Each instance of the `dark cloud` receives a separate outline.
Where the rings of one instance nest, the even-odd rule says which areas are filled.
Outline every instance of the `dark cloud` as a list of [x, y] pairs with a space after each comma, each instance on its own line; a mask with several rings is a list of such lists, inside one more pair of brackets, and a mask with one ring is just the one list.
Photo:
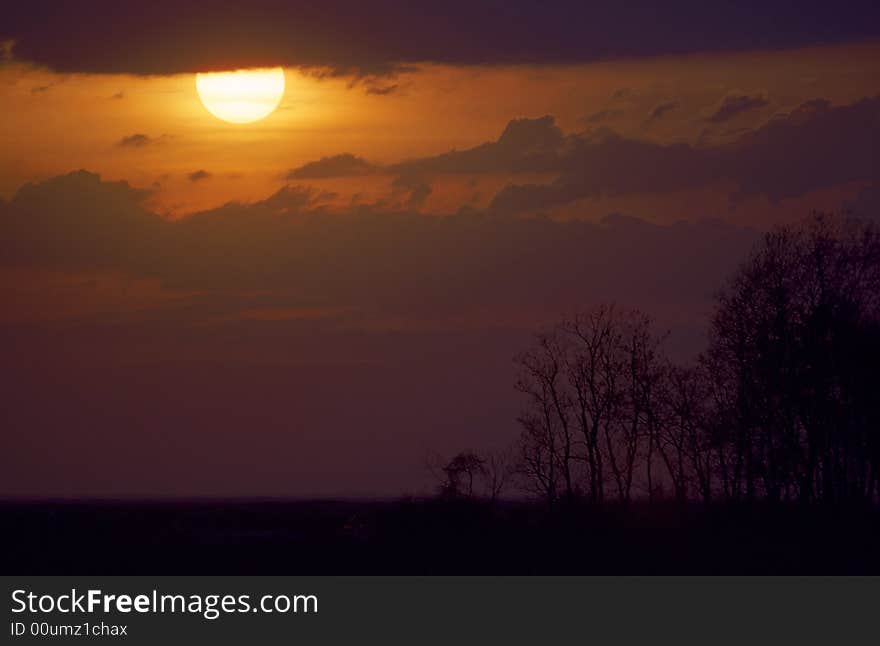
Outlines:
[[203, 169], [199, 169], [199, 170], [192, 172], [187, 175], [189, 181], [194, 182], [198, 182], [210, 178], [212, 174]]
[[1, 215], [4, 243], [0, 243], [0, 263], [7, 264], [71, 267], [125, 267], [133, 242], [126, 237], [130, 235], [144, 236], [144, 240], [153, 240], [162, 228], [159, 219], [142, 206], [150, 192], [131, 188], [126, 182], [105, 182], [92, 173], [78, 171], [67, 175], [53, 178], [38, 184], [27, 184], [18, 190]]
[[710, 155], [684, 144], [664, 145], [651, 142], [628, 139], [612, 133], [602, 133], [594, 137], [575, 139], [575, 146], [560, 159], [560, 175], [554, 182], [547, 184], [508, 185], [492, 199], [491, 209], [497, 212], [536, 211], [581, 199], [606, 195], [621, 195], [670, 191], [702, 185], [719, 177], [721, 161], [717, 155]]
[[876, 181], [880, 176], [880, 97], [863, 99], [850, 105], [832, 106], [827, 101], [817, 100], [805, 103], [787, 115], [775, 119], [721, 149], [727, 160], [727, 175], [739, 183], [739, 196], [762, 195], [774, 201], [802, 195], [812, 190], [851, 182]]
[[290, 170], [286, 175], [286, 179], [292, 180], [299, 179], [317, 179], [337, 177], [354, 176], [373, 174], [380, 171], [380, 167], [350, 153], [345, 153], [322, 158], [316, 161], [307, 163], [297, 168]]
[[655, 121], [661, 119], [670, 112], [679, 108], [680, 104], [676, 101], [668, 101], [660, 104], [653, 108], [649, 115], [648, 120], [651, 121]]
[[[82, 171], [21, 188], [0, 214], [0, 266], [48, 266], [70, 269], [102, 268], [161, 280], [168, 288], [250, 293], [254, 290], [279, 290], [273, 305], [304, 304], [438, 315], [481, 305], [534, 307], [559, 297], [555, 307], [616, 292], [640, 298], [673, 294], [683, 288], [702, 295], [709, 282], [700, 272], [684, 272], [689, 263], [718, 267], [716, 252], [698, 256], [706, 246], [741, 248], [740, 230], [715, 222], [667, 227], [618, 216], [599, 225], [581, 221], [555, 222], [542, 218], [495, 218], [479, 213], [442, 217], [423, 215], [407, 210], [380, 212], [356, 206], [328, 217], [321, 203], [327, 196], [307, 187], [286, 187], [263, 201], [245, 205], [233, 203], [172, 221], [150, 212], [144, 205], [147, 194], [120, 182], [104, 182], [96, 175]], [[399, 190], [420, 191], [424, 184], [415, 178], [398, 180]], [[551, 297], [548, 286], [559, 289], [558, 276], [566, 276], [571, 285]], [[664, 272], [680, 272], [684, 278], [663, 286]], [[641, 270], [648, 265], [654, 273], [648, 279]]]
[[125, 137], [117, 142], [117, 146], [128, 148], [140, 148], [159, 142], [163, 137], [151, 137], [142, 133], [136, 133]]
[[880, 146], [880, 96], [837, 107], [821, 100], [807, 102], [788, 115], [783, 115], [754, 130], [741, 130], [732, 143], [710, 145], [664, 144], [621, 136], [607, 129], [595, 133], [564, 134], [552, 116], [518, 119], [509, 122], [497, 140], [466, 149], [379, 167], [349, 153], [311, 162], [288, 173], [287, 179], [313, 179], [376, 173], [419, 179], [420, 183], [435, 175], [462, 175], [544, 173], [557, 176], [550, 184], [510, 184], [492, 199], [491, 210], [504, 213], [537, 211], [587, 198], [667, 192], [700, 187], [726, 179], [739, 186], [733, 198], [761, 195], [774, 201], [803, 195], [815, 189], [877, 178], [879, 165], [875, 155]]
[[438, 174], [468, 174], [473, 173], [550, 171], [558, 169], [568, 140], [556, 123], [554, 117], [547, 115], [536, 119], [523, 118], [510, 121], [496, 141], [488, 142], [463, 151], [453, 151], [432, 157], [418, 158], [385, 166], [374, 164], [350, 153], [326, 157], [289, 171], [285, 177], [290, 180], [314, 179], [375, 174], [384, 174], [409, 177], [423, 177]]
[[307, 2], [208, 0], [194, 4], [168, 0], [91, 0], [85, 3], [60, 3], [47, 0], [31, 0], [5, 5], [0, 40], [15, 39], [13, 55], [60, 71], [114, 73], [159, 74], [268, 65], [319, 66], [350, 74], [379, 74], [391, 72], [403, 64], [427, 61], [450, 64], [573, 63], [622, 57], [777, 48], [863, 40], [880, 35], [877, 3], [867, 0], [833, 3], [811, 0], [794, 5], [783, 0], [707, 3], [700, 0], [675, 0], [659, 6], [650, 0], [622, 3], [606, 0], [590, 3], [567, 0], [549, 6], [537, 0], [490, 0], [476, 6], [469, 0], [450, 0], [441, 4], [388, 0], [366, 3], [354, 0], [327, 0], [319, 3]]
[[709, 121], [715, 123], [720, 123], [728, 121], [746, 112], [767, 106], [769, 103], [763, 95], [731, 95], [725, 97], [718, 109], [709, 117]]
[[453, 151], [438, 156], [418, 159], [400, 163], [387, 167], [391, 172], [425, 174], [457, 174], [503, 172], [518, 172], [551, 170], [558, 167], [560, 156], [564, 150], [566, 138], [552, 116], [547, 115], [536, 119], [518, 119], [510, 121], [498, 139], [464, 151]]
[[686, 144], [663, 145], [652, 142], [629, 139], [607, 132], [592, 136], [569, 136], [556, 152], [554, 169], [558, 174], [557, 180], [547, 184], [509, 185], [493, 198], [492, 209], [503, 212], [518, 211], [537, 211], [577, 200], [605, 195], [626, 195], [670, 191], [704, 186], [715, 181], [731, 180], [739, 187], [733, 198], [761, 195], [773, 201], [803, 195], [812, 190], [851, 182], [876, 180], [880, 171], [877, 156], [880, 145], [880, 97], [862, 100], [850, 105], [833, 107], [825, 101], [809, 101], [790, 114], [775, 119], [754, 131], [748, 131], [730, 144], [697, 147]]

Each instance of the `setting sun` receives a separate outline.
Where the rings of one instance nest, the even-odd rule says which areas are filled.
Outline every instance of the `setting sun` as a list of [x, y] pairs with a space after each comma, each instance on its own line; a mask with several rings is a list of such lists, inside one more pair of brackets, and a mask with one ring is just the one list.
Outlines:
[[285, 77], [283, 67], [264, 69], [242, 70], [232, 72], [200, 73], [196, 75], [196, 85], [199, 96], [206, 109], [221, 120], [239, 124], [251, 123], [264, 118], [275, 110], [283, 97], [285, 88]]

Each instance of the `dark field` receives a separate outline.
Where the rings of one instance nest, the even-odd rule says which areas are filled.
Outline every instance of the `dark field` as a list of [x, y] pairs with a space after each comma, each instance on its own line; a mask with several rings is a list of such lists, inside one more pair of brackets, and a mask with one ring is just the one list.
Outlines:
[[2, 503], [0, 525], [5, 545], [1, 555], [3, 574], [286, 574], [290, 575], [371, 574], [503, 574], [666, 574], [880, 574], [880, 515], [850, 510], [760, 506], [681, 507], [673, 505], [585, 508], [553, 513], [526, 503], [483, 504], [464, 501], [409, 500], [390, 502], [327, 501], [71, 502]]

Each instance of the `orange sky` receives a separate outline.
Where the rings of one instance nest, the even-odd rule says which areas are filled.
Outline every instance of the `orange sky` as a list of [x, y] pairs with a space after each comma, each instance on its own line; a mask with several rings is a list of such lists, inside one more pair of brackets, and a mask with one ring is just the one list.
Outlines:
[[[723, 141], [814, 98], [823, 98], [840, 105], [880, 92], [876, 61], [880, 59], [880, 44], [865, 44], [778, 51], [665, 57], [566, 66], [460, 67], [425, 65], [391, 79], [365, 83], [349, 78], [319, 78], [288, 68], [286, 93], [279, 110], [257, 124], [232, 125], [214, 118], [201, 106], [191, 74], [147, 77], [120, 75], [57, 74], [20, 63], [0, 66], [0, 100], [6, 112], [0, 127], [0, 195], [9, 198], [21, 184], [82, 168], [153, 191], [151, 203], [158, 211], [178, 216], [233, 200], [261, 200], [285, 184], [284, 172], [327, 155], [350, 153], [384, 164], [471, 147], [497, 138], [510, 119], [551, 114], [566, 134], [607, 128], [626, 136], [660, 142], [684, 141], [699, 145]], [[511, 178], [486, 176], [463, 181], [434, 177], [433, 191], [421, 207], [428, 212], [453, 212], [463, 204], [481, 207]], [[360, 200], [375, 200], [390, 193], [391, 176], [311, 182], [338, 195], [338, 202], [347, 204], [356, 193]], [[665, 196], [656, 200], [667, 213], [689, 206], [683, 216], [725, 215], [723, 192], [704, 192], [686, 196]], [[726, 96], [739, 93], [766, 97], [767, 105], [717, 126], [706, 121]], [[578, 208], [593, 218], [621, 208], [651, 218], [653, 197], [582, 205]], [[121, 139], [140, 133], [151, 142], [139, 147], [119, 146]], [[812, 195], [807, 202], [833, 204], [839, 195]], [[675, 106], [660, 118], [650, 119], [651, 111], [665, 104]], [[210, 177], [193, 182], [188, 175], [204, 169]], [[379, 95], [368, 90], [393, 87], [391, 92]], [[805, 206], [799, 201], [788, 208], [797, 212]], [[766, 205], [753, 205], [766, 213]]]

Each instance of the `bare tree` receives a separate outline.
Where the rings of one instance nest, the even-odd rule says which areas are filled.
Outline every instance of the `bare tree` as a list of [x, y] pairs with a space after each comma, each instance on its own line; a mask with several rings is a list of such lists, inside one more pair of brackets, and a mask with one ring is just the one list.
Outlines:
[[522, 428], [519, 444], [519, 462], [517, 471], [521, 477], [522, 486], [527, 491], [543, 498], [549, 506], [553, 507], [558, 497], [559, 483], [557, 436], [556, 422], [547, 401], [534, 401], [534, 409], [521, 414], [518, 420]]
[[619, 403], [618, 376], [618, 364], [614, 348], [619, 344], [619, 334], [615, 327], [615, 311], [613, 306], [602, 305], [589, 312], [577, 314], [562, 324], [562, 329], [573, 339], [573, 348], [567, 358], [566, 365], [567, 376], [574, 395], [575, 417], [585, 446], [591, 499], [594, 503], [603, 502], [605, 479], [603, 451], [600, 438], [607, 437]]
[[692, 490], [703, 502], [709, 502], [712, 496], [716, 459], [706, 411], [709, 404], [709, 393], [705, 374], [701, 371], [699, 366], [689, 367], [669, 365], [664, 374], [662, 398], [663, 416], [662, 424], [657, 427], [657, 446], [677, 500], [682, 503], [689, 498]]
[[550, 501], [556, 497], [560, 484], [566, 500], [571, 501], [574, 495], [574, 442], [572, 424], [572, 398], [564, 370], [569, 349], [566, 338], [556, 330], [537, 335], [534, 347], [518, 356], [516, 361], [520, 369], [520, 375], [516, 383], [517, 390], [527, 396], [527, 409], [519, 419], [524, 431], [522, 447], [525, 472], [528, 477], [535, 479]]
[[483, 459], [484, 463], [485, 492], [491, 501], [495, 502], [500, 498], [507, 488], [513, 473], [513, 469], [510, 457], [509, 452], [505, 450], [494, 450], [486, 453]]
[[626, 500], [629, 500], [633, 480], [634, 462], [639, 456], [639, 450], [645, 452], [643, 457], [645, 484], [649, 498], [653, 498], [656, 482], [653, 469], [658, 449], [658, 442], [667, 423], [666, 395], [668, 371], [668, 363], [662, 354], [661, 347], [664, 337], [655, 333], [653, 320], [645, 314], [635, 311], [628, 314], [622, 323], [624, 344], [622, 350], [628, 368], [623, 413], [627, 420], [627, 432], [628, 450], [626, 456], [627, 480]]
[[526, 472], [546, 493], [560, 489], [568, 501], [577, 493], [581, 475], [585, 476], [591, 502], [604, 501], [606, 481], [611, 480], [621, 503], [631, 499], [642, 454], [647, 453], [647, 476], [649, 492], [653, 488], [651, 467], [656, 433], [650, 429], [661, 424], [660, 399], [663, 363], [660, 351], [661, 338], [654, 334], [652, 320], [638, 312], [622, 312], [610, 304], [575, 314], [551, 331], [537, 336], [534, 347], [517, 358], [521, 371], [516, 388], [528, 396], [526, 411], [519, 420], [523, 429], [523, 459]]

